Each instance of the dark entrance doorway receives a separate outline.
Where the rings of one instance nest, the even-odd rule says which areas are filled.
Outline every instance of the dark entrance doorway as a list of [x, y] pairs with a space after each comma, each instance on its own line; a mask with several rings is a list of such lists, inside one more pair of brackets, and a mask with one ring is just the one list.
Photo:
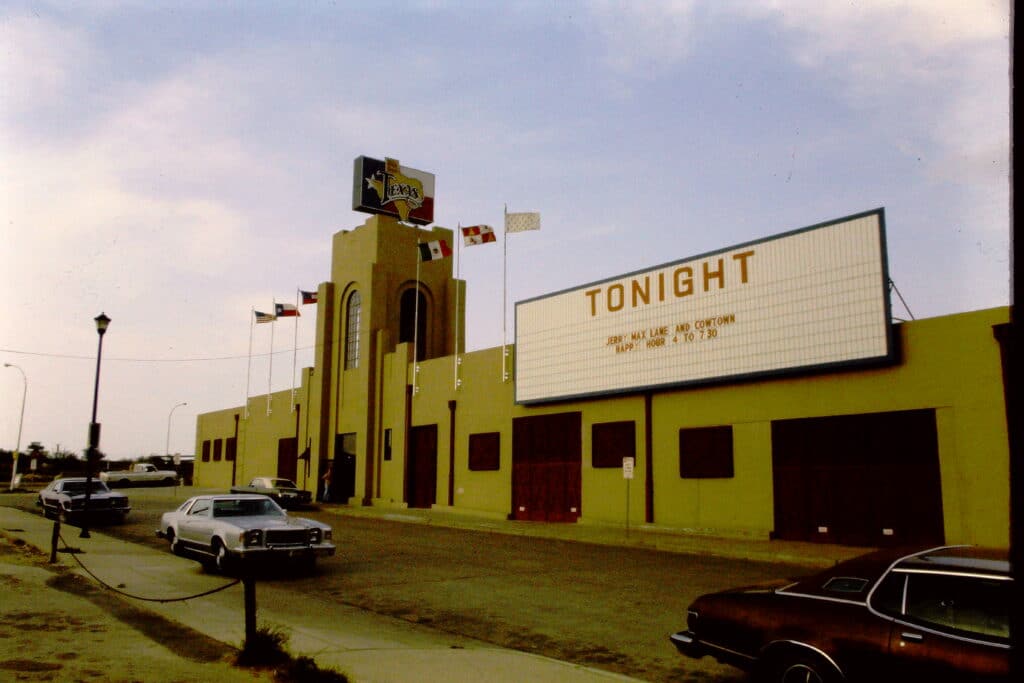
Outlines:
[[345, 434], [337, 434], [335, 438], [335, 456], [333, 463], [332, 481], [328, 493], [331, 502], [346, 503], [355, 495], [356, 465], [356, 433], [347, 433]]
[[277, 471], [276, 476], [282, 478], [289, 479], [295, 481], [297, 477], [297, 458], [298, 454], [296, 437], [279, 439], [278, 446]]
[[783, 539], [867, 546], [871, 547], [923, 543], [944, 543], [942, 502], [935, 414], [933, 410], [910, 411], [778, 421], [772, 423], [775, 537]]
[[410, 428], [409, 456], [407, 486], [407, 505], [411, 508], [429, 508], [436, 502], [437, 476], [437, 425], [426, 425]]
[[581, 514], [582, 421], [580, 412], [518, 418], [513, 419], [512, 480], [512, 511], [512, 519], [560, 522], [575, 522]]

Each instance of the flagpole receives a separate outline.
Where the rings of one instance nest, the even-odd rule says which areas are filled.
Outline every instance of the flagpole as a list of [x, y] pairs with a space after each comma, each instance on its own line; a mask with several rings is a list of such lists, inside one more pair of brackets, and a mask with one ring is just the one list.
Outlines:
[[414, 298], [414, 343], [413, 366], [413, 396], [417, 395], [418, 389], [417, 379], [418, 373], [418, 309], [420, 282], [420, 266], [422, 259], [419, 248], [420, 244], [419, 237], [417, 237], [416, 260], [416, 278]]
[[251, 364], [253, 337], [253, 333], [255, 325], [255, 309], [251, 307], [250, 320], [250, 326], [249, 345], [247, 365], [247, 377], [246, 392], [244, 408], [244, 418], [248, 420], [248, 401], [250, 390]]
[[300, 299], [300, 292], [297, 287], [296, 294], [296, 303], [295, 326], [293, 349], [293, 370], [292, 381], [291, 400], [290, 404], [291, 408], [290, 412], [294, 412], [295, 408], [295, 404], [296, 386], [295, 381], [297, 366], [297, 349], [298, 323]]
[[273, 351], [274, 347], [274, 329], [276, 321], [276, 298], [273, 303], [274, 318], [271, 322], [270, 351], [268, 365], [268, 383], [267, 404], [267, 408], [266, 412], [267, 416], [271, 416], [271, 398], [272, 376]]
[[458, 337], [459, 331], [459, 304], [461, 283], [459, 279], [460, 275], [462, 236], [461, 223], [459, 221], [456, 234], [456, 266], [455, 289], [456, 300], [455, 305], [454, 340], [453, 389], [458, 391], [459, 385], [459, 366], [460, 362], [459, 355]]
[[503, 296], [502, 319], [502, 382], [508, 381], [507, 360], [508, 353], [507, 344], [507, 290], [508, 286], [507, 263], [508, 224], [507, 215], [507, 202], [504, 206], [503, 250]]

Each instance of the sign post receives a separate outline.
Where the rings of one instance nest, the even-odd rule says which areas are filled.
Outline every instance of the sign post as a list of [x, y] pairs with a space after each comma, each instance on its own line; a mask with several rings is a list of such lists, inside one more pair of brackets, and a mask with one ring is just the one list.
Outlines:
[[634, 475], [635, 457], [624, 457], [622, 467], [623, 474], [626, 484], [626, 509], [625, 524], [626, 536], [629, 537], [630, 525], [630, 483]]

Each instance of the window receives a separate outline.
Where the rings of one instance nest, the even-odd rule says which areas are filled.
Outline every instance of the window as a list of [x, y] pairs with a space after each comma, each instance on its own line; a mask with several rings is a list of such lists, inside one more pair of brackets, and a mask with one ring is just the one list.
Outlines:
[[916, 621], [941, 628], [959, 635], [969, 636], [978, 634], [1009, 639], [1009, 621], [1010, 583], [1004, 580], [936, 574], [910, 574], [908, 578], [906, 594], [906, 616]]
[[359, 346], [361, 314], [361, 294], [355, 291], [349, 296], [347, 310], [345, 338], [345, 369], [359, 368], [360, 352]]
[[213, 443], [213, 461], [217, 462], [222, 459], [222, 453], [223, 439], [216, 439]]
[[635, 458], [636, 451], [635, 436], [635, 421], [621, 421], [619, 422], [600, 423], [592, 425], [592, 467], [597, 468], [621, 468], [623, 464], [623, 458], [630, 457]]
[[399, 343], [416, 341], [416, 357], [421, 360], [425, 358], [426, 342], [426, 333], [427, 327], [426, 322], [428, 314], [425, 296], [420, 292], [418, 296], [418, 311], [417, 307], [417, 294], [415, 289], [408, 289], [401, 294], [400, 305]]
[[230, 437], [225, 440], [225, 461], [234, 461], [237, 453], [237, 437]]
[[733, 435], [731, 426], [700, 427], [679, 429], [679, 469], [681, 478], [730, 478], [734, 477], [733, 458]]
[[201, 460], [204, 462], [210, 462], [210, 448], [211, 444], [210, 440], [204, 440], [202, 444], [202, 449]]
[[383, 458], [386, 462], [392, 460], [392, 430], [388, 428], [384, 430], [384, 443]]
[[469, 452], [468, 463], [470, 471], [495, 471], [500, 469], [500, 432], [495, 432], [471, 434], [469, 438]]

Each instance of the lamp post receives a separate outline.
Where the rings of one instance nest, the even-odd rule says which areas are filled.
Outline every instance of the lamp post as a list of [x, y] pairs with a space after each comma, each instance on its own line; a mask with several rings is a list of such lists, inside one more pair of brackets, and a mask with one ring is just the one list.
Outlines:
[[9, 367], [17, 369], [21, 373], [23, 380], [23, 391], [17, 441], [12, 461], [12, 472], [10, 486], [10, 490], [13, 491], [16, 485], [18, 460], [20, 451], [20, 445], [26, 397], [27, 393], [27, 378], [24, 372], [19, 366], [8, 363], [4, 363], [4, 367]]
[[100, 442], [100, 425], [96, 422], [99, 384], [103, 338], [111, 319], [102, 313], [94, 319], [99, 338], [92, 410], [92, 416], [89, 429], [89, 443], [86, 458], [86, 490], [82, 515], [83, 520], [81, 529], [80, 538], [90, 538], [88, 527], [88, 519], [92, 482], [92, 466]]
[[169, 444], [171, 425], [171, 418], [174, 412], [178, 407], [187, 406], [187, 402], [183, 402], [174, 406], [171, 410], [168, 417], [167, 433], [167, 437], [165, 447], [165, 456], [169, 456]]

